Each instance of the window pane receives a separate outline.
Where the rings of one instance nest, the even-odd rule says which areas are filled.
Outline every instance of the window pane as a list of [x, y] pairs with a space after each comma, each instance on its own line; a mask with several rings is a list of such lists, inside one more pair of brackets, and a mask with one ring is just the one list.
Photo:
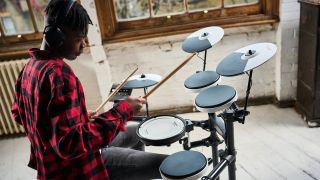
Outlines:
[[152, 3], [153, 15], [156, 16], [163, 16], [171, 14], [177, 14], [183, 12], [185, 12], [184, 4], [184, 0], [152, 0], [153, 5]]
[[36, 22], [37, 26], [39, 31], [43, 31], [44, 27], [44, 19], [45, 11], [44, 13], [45, 8], [47, 5], [49, 1], [50, 0], [31, 0], [30, 3], [32, 7]]
[[34, 28], [33, 27], [31, 18], [26, 0], [0, 0], [0, 21], [6, 35], [10, 35], [21, 34], [29, 32], [34, 32]]
[[232, 5], [239, 5], [251, 3], [255, 3], [259, 1], [260, 0], [225, 0], [224, 2], [225, 6]]
[[188, 4], [188, 7], [190, 11], [199, 10], [210, 9], [214, 8], [221, 7], [221, 0], [187, 0]]
[[148, 0], [114, 0], [117, 17], [118, 20], [127, 20], [141, 18], [149, 17], [149, 11], [148, 4]]

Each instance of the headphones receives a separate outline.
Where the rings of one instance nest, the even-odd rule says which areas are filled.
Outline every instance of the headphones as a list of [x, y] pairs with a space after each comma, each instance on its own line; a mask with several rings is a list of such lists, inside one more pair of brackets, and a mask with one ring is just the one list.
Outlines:
[[64, 0], [65, 4], [58, 12], [58, 14], [53, 23], [48, 24], [44, 29], [44, 38], [47, 45], [52, 49], [54, 49], [60, 47], [63, 43], [65, 39], [65, 35], [64, 34], [61, 30], [58, 25], [58, 22], [62, 22], [67, 16], [70, 10], [74, 4], [75, 4], [76, 0]]

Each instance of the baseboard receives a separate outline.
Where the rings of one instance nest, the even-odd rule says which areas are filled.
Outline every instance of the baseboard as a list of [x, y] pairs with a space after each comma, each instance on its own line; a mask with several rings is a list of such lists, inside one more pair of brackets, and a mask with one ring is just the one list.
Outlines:
[[280, 101], [275, 98], [274, 99], [274, 105], [275, 103], [278, 107], [283, 108], [291, 107], [295, 107], [296, 101], [294, 100], [284, 100]]

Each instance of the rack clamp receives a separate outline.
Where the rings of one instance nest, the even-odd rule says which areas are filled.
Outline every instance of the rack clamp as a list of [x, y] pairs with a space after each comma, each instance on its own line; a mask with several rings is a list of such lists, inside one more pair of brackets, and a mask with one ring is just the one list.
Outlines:
[[223, 119], [228, 120], [232, 119], [235, 122], [236, 121], [240, 123], [244, 124], [245, 116], [248, 116], [250, 113], [251, 112], [244, 109], [228, 109], [226, 110], [222, 113], [218, 115], [218, 117], [222, 117]]

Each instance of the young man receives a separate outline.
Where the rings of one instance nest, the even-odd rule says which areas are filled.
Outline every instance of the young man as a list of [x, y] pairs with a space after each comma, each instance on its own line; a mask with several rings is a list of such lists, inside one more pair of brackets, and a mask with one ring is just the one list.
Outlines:
[[[31, 57], [29, 61], [21, 72], [16, 84], [15, 101], [12, 108], [12, 113], [15, 120], [25, 128], [27, 136], [31, 143], [31, 152], [29, 166], [37, 170], [38, 179], [141, 179], [161, 178], [157, 168], [166, 156], [113, 146], [143, 148], [135, 133], [135, 128], [129, 127], [126, 131], [126, 122], [132, 118], [133, 114], [140, 110], [145, 100], [141, 98], [129, 98], [114, 105], [112, 109], [98, 116], [92, 115], [95, 121], [89, 121], [89, 116], [85, 104], [85, 100], [82, 85], [69, 66], [62, 59], [73, 60], [82, 53], [85, 44], [84, 40], [88, 31], [88, 25], [92, 23], [85, 9], [74, 0], [51, 0], [46, 9], [46, 27], [44, 31], [45, 36], [41, 49], [29, 49]], [[102, 148], [102, 155], [98, 152]]]

